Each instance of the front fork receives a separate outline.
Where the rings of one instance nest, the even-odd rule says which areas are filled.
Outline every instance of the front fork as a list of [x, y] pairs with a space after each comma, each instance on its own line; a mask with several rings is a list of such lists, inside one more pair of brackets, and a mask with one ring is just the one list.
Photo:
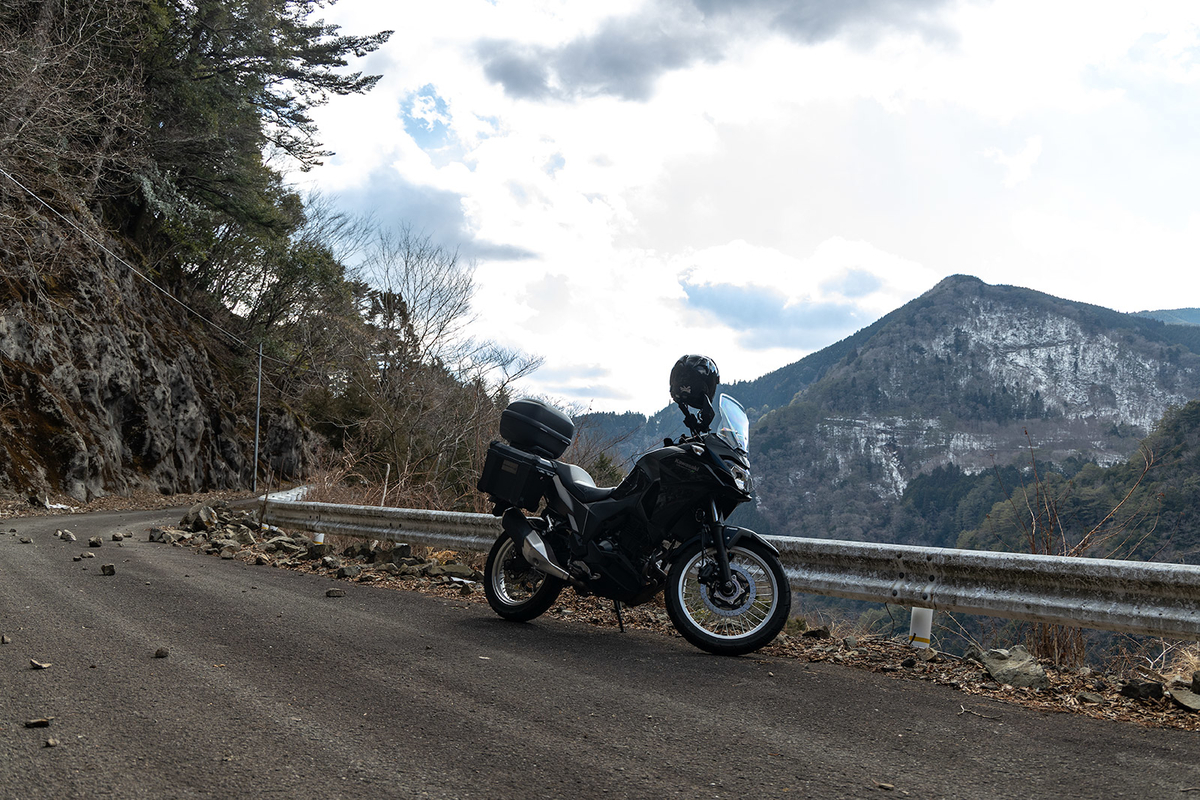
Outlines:
[[710, 544], [705, 540], [709, 538], [713, 540], [711, 545], [716, 551], [716, 563], [714, 572], [703, 568], [699, 577], [702, 583], [719, 582], [721, 594], [730, 595], [735, 591], [736, 587], [733, 581], [724, 533], [724, 521], [718, 511], [715, 501], [711, 501], [710, 507], [712, 523], [702, 528], [701, 541], [702, 552], [706, 552]]

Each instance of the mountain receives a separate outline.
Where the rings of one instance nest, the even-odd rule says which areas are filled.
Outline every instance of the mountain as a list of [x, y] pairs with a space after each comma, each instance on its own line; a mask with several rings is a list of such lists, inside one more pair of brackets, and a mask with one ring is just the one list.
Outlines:
[[[1100, 467], [1124, 463], [1167, 410], [1200, 396], [1200, 326], [1169, 325], [1153, 317], [1125, 314], [1012, 286], [988, 285], [974, 277], [949, 276], [925, 294], [838, 343], [758, 379], [723, 387], [749, 407], [754, 424], [751, 439], [759, 502], [742, 521], [766, 532], [817, 537], [954, 546], [962, 532], [975, 529], [998, 501], [1019, 484], [1031, 459], [1064, 476], [1091, 462]], [[671, 408], [647, 419], [641, 433], [626, 437], [625, 448], [652, 444]]]

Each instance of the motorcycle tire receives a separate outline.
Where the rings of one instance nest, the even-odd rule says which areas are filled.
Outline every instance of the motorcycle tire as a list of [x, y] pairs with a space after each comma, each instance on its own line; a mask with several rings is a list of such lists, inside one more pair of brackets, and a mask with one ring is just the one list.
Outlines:
[[499, 536], [489, 552], [484, 573], [484, 591], [490, 606], [500, 616], [509, 620], [523, 622], [536, 618], [548, 610], [558, 597], [565, 584], [562, 580], [545, 574], [531, 566], [521, 554], [514, 541], [506, 532]]
[[787, 622], [791, 606], [791, 588], [778, 557], [768, 547], [753, 539], [747, 539], [729, 549], [730, 568], [737, 588], [731, 596], [722, 596], [699, 581], [701, 566], [715, 558], [715, 550], [703, 551], [699, 544], [692, 545], [673, 561], [665, 591], [665, 601], [670, 619], [680, 634], [692, 644], [712, 654], [735, 656], [755, 651], [773, 640]]

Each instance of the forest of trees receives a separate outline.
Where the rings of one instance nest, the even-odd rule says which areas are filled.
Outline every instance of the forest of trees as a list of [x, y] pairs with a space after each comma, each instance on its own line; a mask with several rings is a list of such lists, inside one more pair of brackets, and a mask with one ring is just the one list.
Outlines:
[[368, 483], [389, 472], [411, 501], [447, 508], [473, 508], [478, 465], [504, 404], [508, 382], [536, 367], [536, 360], [471, 338], [473, 268], [455, 249], [408, 227], [403, 220], [350, 217], [327, 198], [300, 196], [288, 177], [318, 165], [326, 157], [310, 112], [333, 96], [370, 91], [380, 77], [353, 71], [352, 62], [384, 44], [391, 31], [346, 35], [317, 16], [329, 3], [313, 0], [11, 0], [0, 7], [0, 233], [8, 256], [0, 269], [3, 291], [13, 297], [49, 299], [71, 282], [76, 263], [53, 256], [45, 235], [103, 237], [119, 243], [122, 259], [146, 279], [145, 292], [163, 291], [192, 310], [199, 330], [233, 352], [231, 368], [242, 385], [251, 382], [261, 344], [267, 401], [292, 410], [331, 445], [332, 460]]

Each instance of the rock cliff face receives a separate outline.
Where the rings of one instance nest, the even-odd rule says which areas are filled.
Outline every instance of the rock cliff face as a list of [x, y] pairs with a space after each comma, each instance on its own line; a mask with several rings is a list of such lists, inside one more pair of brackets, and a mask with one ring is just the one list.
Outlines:
[[[103, 250], [121, 252], [120, 243], [95, 233], [104, 250], [47, 213], [25, 207], [34, 235], [18, 249], [0, 242], [0, 490], [62, 492], [82, 502], [101, 495], [146, 487], [166, 493], [249, 486], [252, 476], [255, 386], [252, 354], [218, 339], [218, 334]], [[292, 476], [303, 469], [310, 457], [312, 438], [290, 414], [278, 408], [264, 408], [264, 463]], [[88, 225], [87, 212], [75, 212], [80, 225]]]

